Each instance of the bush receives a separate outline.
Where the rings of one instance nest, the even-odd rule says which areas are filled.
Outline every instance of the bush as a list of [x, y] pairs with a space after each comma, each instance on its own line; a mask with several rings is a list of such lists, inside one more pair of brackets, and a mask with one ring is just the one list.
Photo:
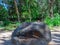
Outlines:
[[55, 12], [54, 17], [50, 18], [47, 16], [44, 21], [44, 22], [50, 26], [60, 26], [60, 16], [57, 12], [56, 14]]

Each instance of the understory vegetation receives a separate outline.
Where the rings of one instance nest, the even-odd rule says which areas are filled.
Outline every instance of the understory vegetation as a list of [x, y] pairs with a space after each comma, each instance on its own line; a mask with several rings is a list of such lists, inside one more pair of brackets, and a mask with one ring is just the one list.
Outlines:
[[37, 20], [37, 18], [38, 18], [48, 25], [49, 27], [60, 26], [60, 0], [5, 0], [7, 1], [3, 0], [1, 1], [0, 2], [0, 28], [3, 27], [4, 27], [4, 29], [8, 30], [12, 30], [16, 28], [18, 26], [23, 22], [32, 22]]

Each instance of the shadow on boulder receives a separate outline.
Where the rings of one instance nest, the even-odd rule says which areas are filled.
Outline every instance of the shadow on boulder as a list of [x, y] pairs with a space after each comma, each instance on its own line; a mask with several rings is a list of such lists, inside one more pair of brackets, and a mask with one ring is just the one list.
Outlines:
[[22, 23], [19, 27], [16, 28], [12, 34], [11, 40], [12, 40], [13, 45], [48, 45], [48, 44], [51, 40], [51, 33], [49, 29], [46, 25], [47, 24], [45, 24], [41, 22], [24, 22], [26, 23]]

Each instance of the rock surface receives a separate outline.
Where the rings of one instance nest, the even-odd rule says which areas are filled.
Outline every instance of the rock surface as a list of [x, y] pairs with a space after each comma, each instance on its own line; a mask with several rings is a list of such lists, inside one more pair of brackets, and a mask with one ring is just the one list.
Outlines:
[[[10, 32], [0, 32], [0, 45], [12, 45], [11, 40], [10, 41], [11, 37], [12, 31], [8, 31]], [[51, 45], [60, 45], [60, 32], [59, 31], [55, 32], [57, 31], [53, 32], [55, 31], [51, 32], [52, 36], [52, 41], [48, 44]]]

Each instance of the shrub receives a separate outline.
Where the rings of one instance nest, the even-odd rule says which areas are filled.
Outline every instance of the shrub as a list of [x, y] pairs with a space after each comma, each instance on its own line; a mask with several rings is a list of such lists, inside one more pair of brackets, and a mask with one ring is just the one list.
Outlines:
[[55, 12], [54, 17], [50, 18], [47, 16], [44, 21], [44, 22], [50, 26], [60, 26], [60, 16], [57, 12], [56, 14]]

